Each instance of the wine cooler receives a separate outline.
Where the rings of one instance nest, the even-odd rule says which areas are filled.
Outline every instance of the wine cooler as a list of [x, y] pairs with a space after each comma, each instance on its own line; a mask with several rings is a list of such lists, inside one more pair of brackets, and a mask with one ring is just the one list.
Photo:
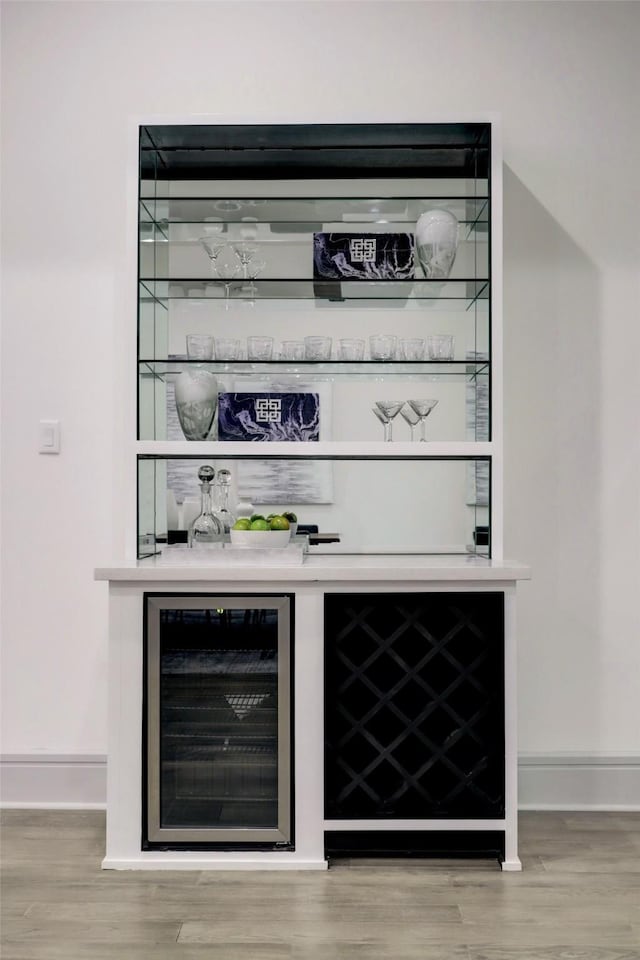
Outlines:
[[143, 849], [292, 848], [292, 685], [291, 648], [293, 597], [281, 595], [207, 595], [145, 594], [145, 659]]

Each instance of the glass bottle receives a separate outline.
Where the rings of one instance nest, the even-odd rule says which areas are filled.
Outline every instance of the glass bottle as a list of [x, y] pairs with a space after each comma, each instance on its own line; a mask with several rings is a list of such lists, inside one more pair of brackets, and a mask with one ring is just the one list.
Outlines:
[[217, 476], [217, 496], [216, 511], [222, 520], [224, 525], [224, 530], [227, 534], [236, 521], [236, 518], [229, 505], [229, 499], [231, 479], [231, 474], [229, 470], [225, 469], [219, 469]]
[[204, 464], [198, 471], [198, 476], [201, 482], [200, 486], [201, 492], [201, 511], [189, 527], [188, 542], [191, 548], [197, 543], [212, 543], [222, 540], [224, 533], [224, 522], [218, 513], [214, 510], [211, 484], [215, 475], [214, 468]]

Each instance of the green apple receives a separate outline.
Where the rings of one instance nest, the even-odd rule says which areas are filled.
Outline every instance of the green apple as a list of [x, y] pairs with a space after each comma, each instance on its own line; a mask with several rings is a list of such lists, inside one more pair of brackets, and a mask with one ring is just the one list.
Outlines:
[[270, 522], [270, 528], [274, 531], [278, 531], [289, 530], [290, 526], [289, 520], [283, 515], [277, 515], [273, 516]]

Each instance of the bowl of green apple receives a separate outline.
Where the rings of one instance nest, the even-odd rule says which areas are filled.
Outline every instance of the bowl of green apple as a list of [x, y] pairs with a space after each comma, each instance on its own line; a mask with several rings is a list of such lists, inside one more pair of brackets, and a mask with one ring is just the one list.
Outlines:
[[279, 548], [286, 547], [291, 538], [290, 521], [282, 514], [273, 514], [266, 517], [255, 513], [249, 518], [239, 518], [230, 530], [231, 543], [236, 546], [251, 548]]

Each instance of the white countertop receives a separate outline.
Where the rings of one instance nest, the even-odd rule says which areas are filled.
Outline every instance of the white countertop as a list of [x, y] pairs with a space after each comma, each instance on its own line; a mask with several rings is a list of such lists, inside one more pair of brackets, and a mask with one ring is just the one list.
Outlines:
[[121, 562], [96, 568], [94, 575], [96, 580], [131, 582], [194, 581], [226, 582], [233, 581], [294, 582], [395, 581], [512, 581], [531, 579], [531, 568], [517, 562], [490, 560], [468, 556], [368, 554], [354, 554], [307, 556], [302, 565], [278, 565], [272, 562], [259, 564], [249, 560], [241, 564], [206, 563], [201, 554], [196, 554], [191, 561], [182, 555], [173, 562], [161, 557]]

